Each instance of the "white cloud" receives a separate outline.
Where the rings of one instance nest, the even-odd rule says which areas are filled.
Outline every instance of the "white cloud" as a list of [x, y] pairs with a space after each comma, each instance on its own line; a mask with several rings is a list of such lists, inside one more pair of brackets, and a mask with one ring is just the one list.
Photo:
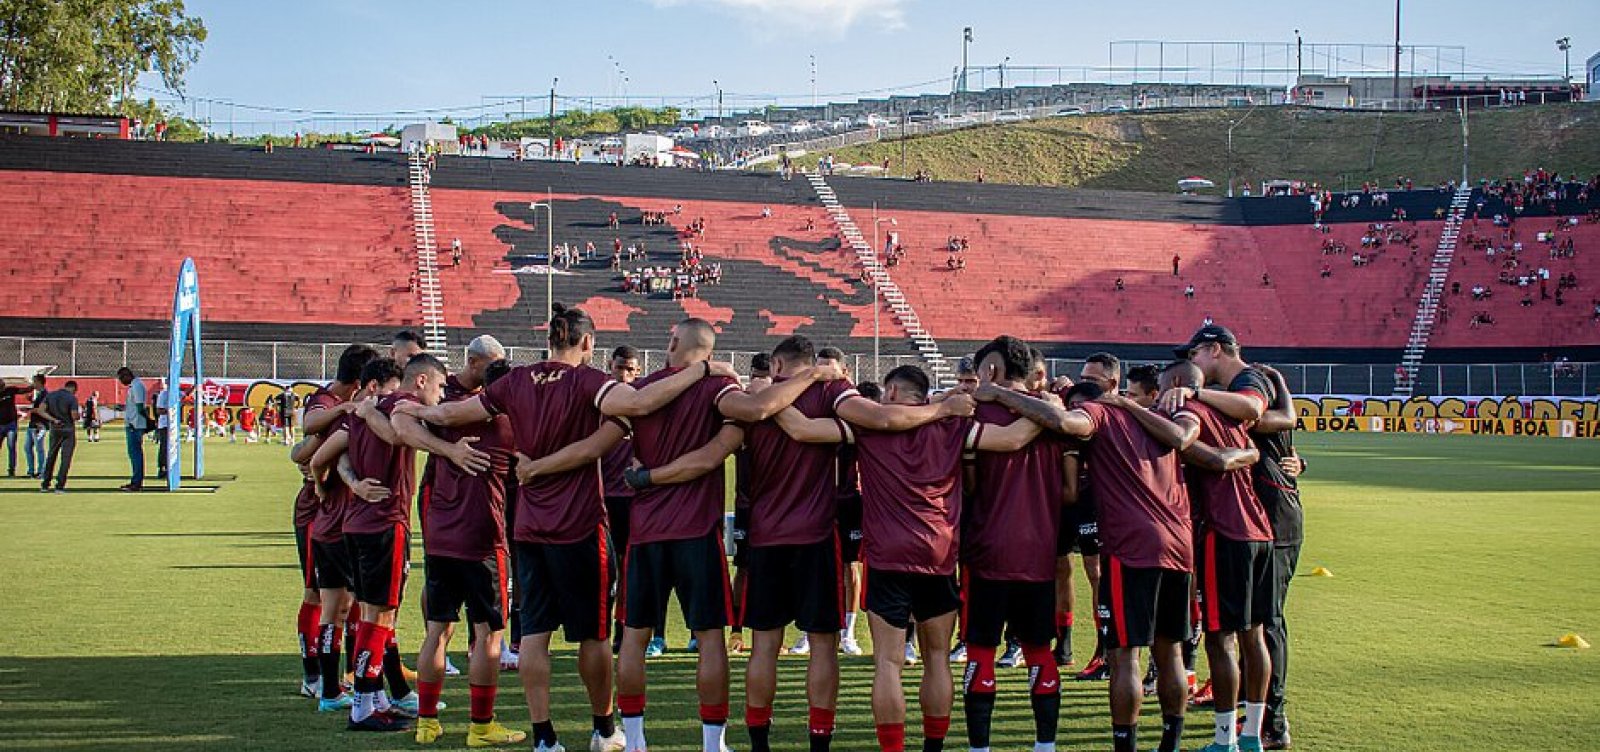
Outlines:
[[692, 6], [708, 7], [730, 13], [758, 32], [810, 34], [820, 32], [838, 37], [859, 24], [871, 24], [882, 30], [897, 30], [905, 25], [903, 6], [908, 0], [650, 0], [654, 5], [661, 8]]

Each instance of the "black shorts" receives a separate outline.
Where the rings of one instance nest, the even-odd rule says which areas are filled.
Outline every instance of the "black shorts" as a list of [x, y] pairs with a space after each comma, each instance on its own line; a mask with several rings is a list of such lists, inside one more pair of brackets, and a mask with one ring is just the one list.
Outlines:
[[676, 591], [687, 628], [694, 632], [728, 627], [733, 617], [732, 593], [728, 573], [728, 562], [723, 550], [721, 526], [710, 533], [694, 539], [635, 544], [629, 549], [625, 568], [624, 605], [624, 622], [629, 628], [653, 629], [664, 610], [670, 593]]
[[750, 508], [735, 506], [731, 528], [732, 549], [731, 556], [733, 565], [742, 569], [750, 565], [749, 538], [750, 514]]
[[605, 500], [611, 540], [615, 551], [627, 551], [630, 535], [630, 516], [632, 497], [608, 497]]
[[1207, 633], [1245, 631], [1255, 626], [1265, 625], [1271, 618], [1275, 600], [1276, 580], [1271, 541], [1248, 542], [1229, 539], [1209, 530], [1202, 534], [1196, 557], [1197, 597], [1202, 628]]
[[956, 611], [962, 604], [956, 576], [952, 575], [909, 573], [878, 570], [869, 566], [864, 577], [864, 596], [865, 610], [878, 615], [893, 627], [902, 628], [909, 626], [912, 620], [924, 621]]
[[469, 624], [487, 624], [491, 632], [504, 629], [508, 612], [506, 552], [502, 550], [488, 558], [478, 561], [441, 556], [425, 555], [423, 611], [426, 621], [452, 623], [459, 621], [461, 607], [465, 606]]
[[1097, 515], [1092, 503], [1081, 502], [1064, 507], [1062, 511], [1057, 544], [1057, 557], [1063, 557], [1077, 551], [1085, 556], [1098, 555], [1100, 550], [1099, 544]]
[[295, 525], [294, 530], [294, 536], [304, 589], [317, 589], [317, 582], [315, 574], [315, 559], [314, 550], [309, 535], [309, 526]]
[[830, 536], [827, 540], [810, 544], [751, 547], [744, 590], [741, 594], [740, 610], [743, 625], [757, 631], [780, 629], [792, 623], [805, 633], [830, 633], [842, 629], [846, 608], [841, 547], [836, 536]]
[[963, 573], [962, 639], [970, 644], [996, 648], [1008, 634], [1026, 646], [1049, 646], [1056, 636], [1055, 619], [1055, 583], [990, 580]]
[[311, 555], [314, 568], [313, 577], [315, 585], [318, 589], [352, 589], [354, 579], [349, 550], [342, 538], [334, 542], [311, 541]]
[[1171, 569], [1125, 567], [1114, 557], [1105, 555], [1105, 566], [1099, 585], [1098, 611], [1100, 632], [1107, 648], [1149, 647], [1157, 637], [1181, 643], [1191, 637], [1191, 614], [1190, 601], [1192, 578], [1190, 573]]
[[583, 540], [565, 544], [513, 542], [521, 635], [535, 635], [553, 632], [560, 627], [567, 642], [610, 639], [612, 596], [617, 579], [615, 558], [608, 530], [602, 526]]
[[397, 524], [390, 529], [379, 533], [346, 533], [344, 537], [353, 564], [355, 597], [358, 602], [396, 609], [400, 605], [409, 566], [409, 534], [404, 526]]
[[859, 493], [848, 497], [842, 497], [837, 500], [838, 531], [844, 562], [860, 562], [860, 553], [863, 539], [862, 526], [863, 512], [862, 499]]

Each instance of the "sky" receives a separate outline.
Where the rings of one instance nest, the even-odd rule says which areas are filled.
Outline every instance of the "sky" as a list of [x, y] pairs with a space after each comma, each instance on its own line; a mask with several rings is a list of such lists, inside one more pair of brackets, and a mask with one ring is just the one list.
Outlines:
[[[885, 94], [950, 91], [952, 71], [961, 64], [963, 27], [973, 27], [969, 66], [998, 66], [1008, 58], [1011, 83], [1100, 80], [1120, 75], [1103, 69], [1131, 64], [1132, 47], [1124, 46], [1114, 60], [1109, 44], [1121, 40], [1264, 42], [1274, 46], [1247, 66], [1291, 67], [1296, 28], [1308, 45], [1392, 43], [1394, 0], [1291, 2], [1256, 0], [1146, 0], [1130, 3], [1036, 0], [647, 0], [429, 2], [424, 0], [334, 0], [246, 3], [235, 0], [187, 0], [187, 11], [204, 19], [210, 33], [199, 61], [186, 78], [187, 112], [221, 122], [232, 118], [239, 131], [292, 128], [294, 120], [371, 117], [397, 113], [474, 115], [545, 111], [554, 77], [562, 108], [608, 102], [712, 109], [719, 86], [727, 108], [811, 101], [813, 57], [818, 100], [846, 101]], [[1493, 73], [1562, 74], [1563, 58], [1554, 40], [1571, 36], [1573, 76], [1581, 81], [1584, 61], [1600, 49], [1600, 1], [1587, 0], [1403, 0], [1402, 43], [1465, 47], [1467, 70], [1477, 75]], [[1353, 48], [1323, 56], [1361, 65], [1362, 59]], [[1368, 50], [1366, 65], [1387, 68], [1384, 50]], [[159, 79], [147, 79], [144, 94], [163, 100]], [[1240, 54], [1220, 47], [1218, 64], [1225, 68]], [[1141, 65], [1153, 65], [1154, 47], [1141, 47]], [[969, 86], [999, 83], [992, 70]], [[1030, 66], [1071, 68], [1064, 71], [1030, 71]], [[1425, 56], [1413, 65], [1437, 69]]]

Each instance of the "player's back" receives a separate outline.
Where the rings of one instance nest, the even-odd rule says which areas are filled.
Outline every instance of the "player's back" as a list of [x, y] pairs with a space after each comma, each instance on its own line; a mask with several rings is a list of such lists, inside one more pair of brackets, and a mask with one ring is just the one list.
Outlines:
[[[729, 377], [714, 376], [701, 379], [662, 408], [649, 415], [632, 419], [635, 456], [646, 467], [661, 467], [706, 444], [729, 422], [717, 411], [717, 402], [725, 395], [739, 389], [738, 384]], [[631, 545], [662, 541], [696, 538], [709, 533], [722, 519], [725, 488], [724, 470], [720, 467], [688, 483], [649, 487], [636, 493], [630, 512]], [[634, 385], [640, 389], [678, 372], [682, 368], [666, 368], [649, 375]]]
[[1160, 443], [1142, 428], [1130, 410], [1143, 408], [1123, 408], [1089, 401], [1078, 408], [1088, 414], [1096, 429], [1089, 447], [1090, 469], [1094, 482], [1102, 550], [1120, 559], [1126, 566], [1188, 570], [1192, 567], [1192, 530], [1189, 503], [1177, 451]]
[[[752, 546], [813, 544], [826, 539], [835, 532], [837, 495], [836, 480], [837, 447], [831, 444], [797, 442], [790, 437], [770, 418], [745, 429], [749, 463], [748, 486], [751, 509], [750, 535]], [[792, 404], [795, 409], [811, 419], [833, 417], [836, 404], [856, 394], [847, 380], [812, 383]]]
[[[1062, 456], [1066, 448], [1064, 441], [1043, 433], [1023, 448], [1012, 452], [977, 452], [973, 462], [977, 482], [963, 512], [962, 563], [984, 578], [1013, 581], [1053, 581], [1064, 484]], [[997, 403], [980, 403], [974, 417], [981, 424], [1004, 426], [1022, 418]]]
[[962, 510], [961, 465], [964, 449], [971, 437], [973, 422], [967, 418], [947, 418], [899, 433], [857, 430], [858, 466], [863, 499], [863, 561], [873, 568], [891, 571], [947, 575], [954, 572], [958, 542], [957, 527]]
[[[1185, 465], [1185, 473], [1195, 518], [1228, 539], [1246, 541], [1272, 541], [1272, 528], [1266, 512], [1255, 491], [1250, 467], [1219, 473], [1192, 465]], [[1200, 429], [1197, 440], [1218, 449], [1248, 449], [1253, 442], [1242, 424], [1208, 405], [1196, 401], [1184, 406], [1184, 410], [1196, 416]]]

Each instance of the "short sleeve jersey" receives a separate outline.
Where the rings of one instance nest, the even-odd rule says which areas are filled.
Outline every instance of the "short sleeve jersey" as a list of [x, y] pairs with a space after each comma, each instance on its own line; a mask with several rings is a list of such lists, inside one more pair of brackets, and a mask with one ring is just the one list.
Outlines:
[[955, 571], [959, 545], [958, 526], [962, 511], [961, 467], [964, 450], [976, 444], [981, 426], [969, 418], [948, 417], [904, 432], [878, 432], [858, 429], [855, 437], [863, 500], [863, 560], [872, 569], [919, 574], [951, 575]]
[[633, 462], [633, 442], [630, 434], [614, 446], [602, 460], [602, 467], [604, 483], [604, 493], [607, 498], [630, 499], [634, 496], [635, 490], [624, 482], [624, 472]]
[[[1219, 474], [1193, 465], [1185, 465], [1185, 476], [1196, 522], [1226, 538], [1237, 541], [1272, 541], [1272, 529], [1266, 513], [1253, 488], [1249, 467]], [[1183, 412], [1194, 416], [1199, 424], [1198, 441], [1218, 449], [1248, 449], [1251, 439], [1241, 423], [1198, 401], [1192, 401], [1184, 407]]]
[[[752, 546], [799, 545], [821, 542], [833, 535], [837, 527], [837, 491], [834, 474], [837, 457], [836, 445], [830, 444], [806, 443], [793, 440], [771, 419], [748, 426], [745, 439], [751, 465], [749, 488], [751, 503], [750, 540]], [[858, 394], [846, 380], [812, 383], [791, 405], [809, 419], [835, 418], [834, 408], [840, 402]]]
[[1150, 436], [1127, 409], [1089, 401], [1078, 408], [1091, 419], [1094, 435], [1089, 447], [1089, 461], [1095, 484], [1101, 549], [1128, 567], [1192, 571], [1192, 526], [1189, 503], [1183, 480], [1178, 453]]
[[[1260, 453], [1260, 458], [1252, 469], [1252, 478], [1256, 493], [1267, 513], [1273, 529], [1275, 542], [1282, 544], [1299, 544], [1303, 539], [1303, 514], [1297, 487], [1297, 481], [1282, 470], [1280, 460], [1293, 453], [1293, 431], [1285, 431], [1270, 434], [1250, 433]], [[1278, 396], [1270, 380], [1254, 368], [1245, 368], [1228, 384], [1228, 391], [1258, 396], [1269, 409]]]
[[[129, 385], [124, 405], [124, 419], [127, 427], [136, 430], [144, 430], [148, 428], [146, 419], [140, 408], [144, 406], [147, 400], [147, 390], [142, 380], [135, 378]], [[5, 413], [9, 415], [14, 414], [14, 402], [11, 413]], [[5, 412], [0, 408], [0, 414]]]
[[[294, 511], [294, 526], [301, 527], [314, 524], [321, 507], [316, 496], [314, 484], [308, 480], [303, 483], [296, 500]], [[314, 412], [335, 407], [345, 401], [324, 387], [320, 387], [314, 393], [307, 397], [305, 410], [308, 415]], [[336, 539], [338, 530], [342, 528], [342, 501], [329, 498], [330, 505], [338, 505], [339, 518], [332, 528]], [[330, 472], [330, 477], [326, 483], [330, 486], [337, 485], [342, 488], [342, 482], [335, 473]], [[325, 440], [332, 431], [331, 429], [318, 435]]]
[[[481, 561], [506, 548], [505, 516], [506, 492], [505, 480], [511, 468], [513, 439], [510, 417], [500, 414], [478, 423], [434, 429], [436, 434], [443, 441], [454, 443], [464, 438], [474, 438], [473, 448], [489, 455], [490, 468], [473, 476], [443, 457], [432, 457], [429, 464], [432, 474], [423, 529], [424, 550], [429, 555], [476, 561]], [[477, 395], [461, 388], [447, 390], [446, 401], [470, 399]]]
[[[990, 580], [1030, 582], [1051, 582], [1055, 580], [1057, 534], [1060, 523], [1064, 485], [1062, 457], [1066, 448], [1064, 440], [1043, 433], [1027, 446], [1014, 452], [977, 452], [974, 462], [977, 483], [963, 515], [962, 563], [975, 575]], [[999, 404], [981, 403], [974, 418], [983, 425], [1006, 426], [1021, 418]]]
[[[48, 392], [43, 389], [31, 389], [30, 394], [29, 403], [31, 407], [44, 405]], [[31, 429], [38, 429], [47, 427], [47, 422], [41, 417], [34, 415], [30, 412], [28, 419], [28, 427]]]
[[[355, 476], [364, 479], [377, 479], [388, 491], [388, 496], [381, 501], [373, 502], [351, 497], [344, 523], [345, 534], [365, 534], [380, 533], [398, 526], [410, 530], [410, 513], [416, 485], [415, 450], [407, 446], [390, 444], [374, 433], [365, 421], [353, 415], [345, 415], [343, 421], [348, 437], [347, 453]], [[400, 401], [417, 402], [413, 394], [395, 392], [378, 399], [377, 409], [387, 417]]]
[[[490, 386], [478, 397], [490, 414], [510, 416], [515, 450], [535, 459], [546, 456], [591, 436], [605, 420], [598, 407], [606, 392], [614, 385], [606, 373], [585, 365], [576, 366], [552, 361], [517, 367]], [[519, 487], [512, 538], [518, 542], [559, 544], [576, 542], [594, 534], [606, 522], [600, 462], [596, 461], [568, 471], [539, 477]]]
[[[307, 503], [315, 505], [311, 526], [311, 537], [315, 540], [325, 542], [336, 542], [342, 538], [344, 517], [348, 512], [352, 500], [350, 492], [336, 471], [330, 470], [324, 483], [326, 495], [320, 504], [316, 502], [315, 493], [309, 481], [303, 486], [302, 494], [309, 497]], [[344, 401], [324, 388], [320, 388], [308, 398], [308, 412], [314, 403], [317, 409], [331, 408]], [[324, 440], [343, 427], [343, 417], [317, 436]]]
[[[646, 468], [661, 467], [709, 442], [729, 421], [717, 410], [717, 402], [741, 387], [729, 377], [714, 376], [701, 379], [661, 409], [633, 420], [635, 455]], [[724, 516], [725, 472], [720, 467], [691, 482], [645, 488], [638, 491], [631, 505], [630, 522], [630, 545], [699, 538], [716, 529]], [[674, 374], [680, 368], [666, 368], [643, 379], [634, 386], [641, 388]]]

